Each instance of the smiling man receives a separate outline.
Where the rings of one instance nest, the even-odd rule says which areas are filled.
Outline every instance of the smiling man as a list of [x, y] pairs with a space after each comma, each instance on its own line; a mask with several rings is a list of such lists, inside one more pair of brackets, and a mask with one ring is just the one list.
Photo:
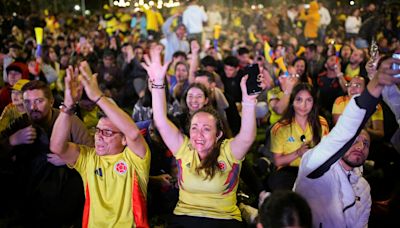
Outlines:
[[82, 227], [149, 227], [147, 219], [146, 200], [150, 161], [150, 151], [140, 131], [130, 117], [113, 102], [102, 94], [97, 83], [96, 76], [92, 75], [87, 62], [82, 62], [80, 68], [82, 75], [82, 83], [88, 98], [99, 106], [105, 115], [101, 116], [95, 130], [95, 148], [69, 142], [66, 133], [73, 125], [71, 121], [74, 117], [72, 109], [78, 99], [81, 88], [78, 78], [71, 66], [67, 69], [66, 86], [64, 100], [59, 116], [53, 128], [64, 130], [53, 131], [50, 144], [51, 150], [58, 155], [71, 167], [77, 170], [81, 176], [84, 184], [86, 201], [84, 210]]
[[369, 83], [366, 89], [358, 96], [352, 98], [339, 119], [336, 125], [328, 135], [324, 137], [318, 145], [308, 151], [303, 155], [295, 185], [294, 190], [305, 198], [312, 209], [313, 219], [313, 227], [367, 227], [371, 208], [371, 202], [370, 187], [368, 183], [362, 176], [362, 166], [369, 154], [370, 138], [367, 132], [362, 129], [369, 118], [375, 111], [381, 94], [384, 87], [400, 82], [400, 80], [392, 77], [400, 72], [400, 70], [394, 71], [390, 69], [393, 63], [400, 63], [400, 60], [392, 59], [387, 59], [381, 63], [378, 71]]

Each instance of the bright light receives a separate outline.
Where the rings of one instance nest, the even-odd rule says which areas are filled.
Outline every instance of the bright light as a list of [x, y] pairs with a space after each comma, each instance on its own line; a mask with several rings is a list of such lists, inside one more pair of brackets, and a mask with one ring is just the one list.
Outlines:
[[90, 15], [90, 10], [85, 10], [85, 15]]
[[255, 10], [256, 8], [256, 6], [255, 5], [251, 5], [251, 9]]
[[356, 3], [353, 1], [354, 0], [350, 1], [350, 5], [352, 6]]
[[75, 5], [74, 8], [74, 10], [79, 11], [81, 9], [79, 5]]
[[139, 5], [144, 5], [144, 0], [139, 0]]
[[259, 9], [263, 9], [265, 7], [261, 4], [259, 4], [258, 7]]
[[147, 3], [151, 6], [154, 6], [154, 1], [149, 1], [149, 3]]
[[119, 2], [118, 1], [114, 1], [113, 3], [115, 6], [119, 6]]

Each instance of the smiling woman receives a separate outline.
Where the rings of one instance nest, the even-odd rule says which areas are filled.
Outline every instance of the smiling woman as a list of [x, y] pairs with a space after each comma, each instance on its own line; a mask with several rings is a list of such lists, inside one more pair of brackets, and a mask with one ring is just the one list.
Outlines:
[[275, 124], [271, 130], [271, 150], [274, 155], [274, 162], [278, 169], [269, 179], [269, 184], [272, 190], [281, 189], [291, 190], [293, 186], [298, 170], [302, 155], [310, 148], [318, 144], [322, 136], [329, 133], [329, 128], [325, 119], [319, 115], [316, 103], [316, 96], [311, 87], [308, 83], [300, 83], [294, 87], [290, 97], [289, 106], [282, 118]]
[[203, 107], [207, 102], [204, 91], [194, 86], [188, 90], [186, 101], [188, 105], [189, 112], [193, 112], [190, 120], [189, 137], [184, 134], [167, 118], [166, 103], [166, 95], [163, 87], [168, 64], [161, 65], [160, 55], [162, 48], [156, 45], [150, 51], [150, 57], [145, 56], [146, 64], [143, 65], [147, 71], [152, 82], [153, 113], [155, 124], [167, 146], [176, 158], [178, 171], [179, 199], [174, 211], [174, 215], [168, 227], [189, 227], [195, 225], [207, 223], [214, 227], [241, 227], [241, 216], [240, 211], [236, 204], [236, 194], [241, 166], [243, 159], [255, 138], [256, 132], [255, 109], [257, 101], [256, 95], [247, 95], [246, 85], [247, 75], [241, 80], [242, 98], [242, 127], [236, 137], [231, 139], [223, 139], [222, 122], [216, 111], [209, 107]]

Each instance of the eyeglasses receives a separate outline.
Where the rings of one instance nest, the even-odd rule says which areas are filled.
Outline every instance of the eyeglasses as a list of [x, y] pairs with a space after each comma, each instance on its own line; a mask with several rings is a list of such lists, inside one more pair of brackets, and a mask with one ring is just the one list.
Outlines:
[[362, 87], [362, 84], [358, 83], [346, 83], [346, 87], [349, 88], [351, 87], [360, 88]]
[[95, 132], [96, 134], [100, 134], [105, 137], [111, 137], [115, 135], [116, 134], [123, 134], [120, 132], [114, 131], [107, 129], [101, 129], [97, 127], [95, 127]]

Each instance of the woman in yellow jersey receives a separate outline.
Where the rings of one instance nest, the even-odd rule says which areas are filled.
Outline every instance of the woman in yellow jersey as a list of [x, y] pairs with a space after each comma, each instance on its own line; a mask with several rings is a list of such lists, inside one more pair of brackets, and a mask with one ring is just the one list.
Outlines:
[[316, 96], [311, 86], [307, 83], [300, 83], [294, 87], [290, 97], [289, 106], [286, 112], [279, 121], [275, 124], [271, 130], [271, 151], [273, 152], [274, 164], [278, 167], [277, 171], [272, 174], [269, 180], [269, 187], [273, 190], [284, 189], [288, 190], [292, 189], [294, 182], [296, 178], [301, 157], [310, 147], [317, 145], [320, 141], [322, 136], [328, 134], [329, 128], [326, 120], [318, 114], [318, 110], [316, 100]]
[[240, 211], [236, 204], [236, 194], [242, 162], [256, 135], [256, 122], [255, 117], [256, 95], [247, 95], [246, 86], [247, 75], [241, 80], [242, 98], [242, 127], [234, 139], [223, 139], [222, 121], [215, 110], [207, 108], [200, 109], [191, 116], [190, 123], [189, 136], [184, 135], [167, 117], [165, 87], [165, 76], [167, 65], [161, 66], [160, 54], [163, 47], [157, 46], [150, 50], [151, 60], [147, 57], [144, 66], [147, 71], [152, 82], [153, 116], [156, 126], [164, 142], [176, 158], [178, 170], [179, 200], [175, 208], [169, 227], [197, 227], [206, 225], [210, 227], [241, 227], [241, 216]]

